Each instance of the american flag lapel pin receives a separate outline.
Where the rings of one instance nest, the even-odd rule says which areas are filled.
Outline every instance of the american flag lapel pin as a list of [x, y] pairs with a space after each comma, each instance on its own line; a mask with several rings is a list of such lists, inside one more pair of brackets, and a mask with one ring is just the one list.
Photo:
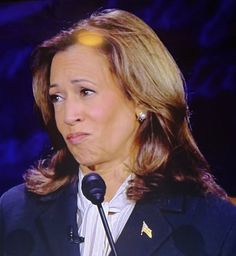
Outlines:
[[152, 231], [148, 226], [144, 220], [142, 224], [141, 235], [143, 235], [144, 233], [150, 238], [152, 238]]

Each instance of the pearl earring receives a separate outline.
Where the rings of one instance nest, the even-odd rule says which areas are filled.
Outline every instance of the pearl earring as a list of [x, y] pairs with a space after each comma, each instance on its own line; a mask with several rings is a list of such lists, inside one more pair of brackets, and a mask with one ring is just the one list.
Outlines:
[[147, 118], [147, 114], [144, 112], [140, 112], [137, 116], [137, 120], [141, 122], [141, 123]]

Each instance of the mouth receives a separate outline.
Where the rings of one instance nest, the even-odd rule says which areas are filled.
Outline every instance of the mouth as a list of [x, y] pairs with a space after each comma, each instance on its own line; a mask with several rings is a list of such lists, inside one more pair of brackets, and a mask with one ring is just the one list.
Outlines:
[[69, 142], [69, 143], [74, 145], [77, 144], [81, 143], [84, 139], [88, 137], [89, 135], [88, 133], [80, 132], [76, 132], [78, 133], [74, 133], [68, 134], [66, 138], [67, 142]]

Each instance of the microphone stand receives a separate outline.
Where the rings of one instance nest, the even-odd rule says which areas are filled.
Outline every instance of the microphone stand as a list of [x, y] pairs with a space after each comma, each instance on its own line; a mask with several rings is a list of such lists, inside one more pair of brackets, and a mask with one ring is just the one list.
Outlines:
[[116, 250], [113, 238], [107, 221], [103, 208], [101, 204], [102, 203], [98, 204], [97, 203], [98, 210], [102, 220], [106, 234], [108, 238], [109, 243], [111, 248], [112, 253], [113, 251], [114, 256], [118, 256]]
[[94, 204], [97, 205], [100, 216], [108, 239], [111, 250], [114, 256], [118, 256], [117, 252], [116, 251], [115, 244], [109, 227], [102, 205], [103, 200], [104, 202], [104, 197], [106, 189], [106, 186], [104, 180], [96, 173], [91, 173], [84, 176], [84, 177], [82, 181], [82, 191], [85, 197], [89, 200]]

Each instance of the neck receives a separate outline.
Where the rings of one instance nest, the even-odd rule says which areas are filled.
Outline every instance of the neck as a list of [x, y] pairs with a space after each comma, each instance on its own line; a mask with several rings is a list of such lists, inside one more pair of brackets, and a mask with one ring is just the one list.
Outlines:
[[95, 172], [99, 174], [103, 179], [106, 185], [106, 192], [104, 201], [110, 201], [114, 196], [119, 188], [126, 179], [130, 174], [130, 172], [125, 164], [121, 164], [115, 167], [103, 169], [90, 168], [85, 166], [80, 166], [81, 169], [84, 175], [85, 175], [91, 172]]

